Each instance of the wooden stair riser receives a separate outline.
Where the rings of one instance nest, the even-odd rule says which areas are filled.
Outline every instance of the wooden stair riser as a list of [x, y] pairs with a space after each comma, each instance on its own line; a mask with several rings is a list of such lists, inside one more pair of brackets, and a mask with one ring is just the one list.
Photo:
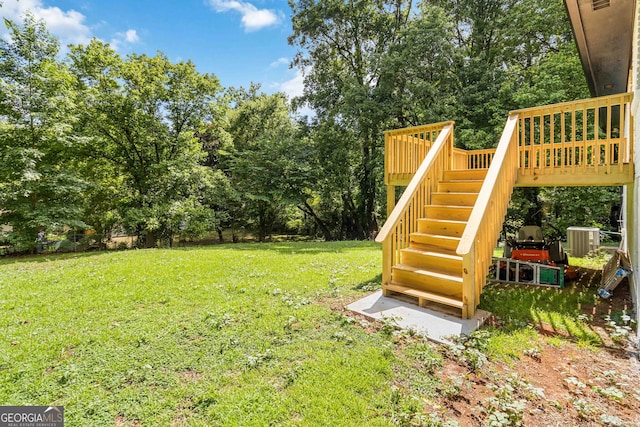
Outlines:
[[474, 169], [470, 170], [460, 170], [444, 171], [444, 181], [463, 180], [478, 180], [482, 181], [486, 178], [487, 170], [483, 169]]
[[445, 296], [407, 287], [393, 282], [387, 285], [383, 285], [383, 292], [385, 296], [388, 295], [389, 291], [408, 295], [418, 299], [418, 303], [420, 306], [424, 306], [429, 302], [435, 302], [462, 310], [461, 317], [466, 318], [467, 316], [467, 308], [465, 303], [459, 298]]
[[479, 194], [475, 193], [433, 193], [431, 200], [431, 205], [456, 206], [460, 206], [473, 207]]
[[402, 251], [401, 254], [401, 263], [407, 265], [441, 273], [455, 275], [461, 275], [462, 269], [462, 258], [457, 256], [453, 256], [446, 254], [440, 254], [432, 252], [424, 252], [410, 248]]
[[432, 234], [455, 237], [461, 237], [466, 226], [466, 222], [461, 222], [441, 220], [423, 219], [418, 219], [418, 232]]
[[394, 267], [392, 273], [392, 281], [414, 289], [458, 298], [462, 298], [462, 279], [454, 280], [445, 278], [440, 275], [435, 276], [433, 275], [423, 274]]
[[437, 192], [450, 193], [479, 193], [483, 183], [483, 181], [443, 181], [438, 184], [437, 188]]
[[434, 249], [442, 249], [446, 251], [455, 253], [460, 241], [459, 237], [444, 236], [420, 233], [412, 233], [410, 237], [411, 245], [425, 250], [433, 248]]
[[432, 219], [454, 220], [457, 221], [467, 221], [471, 213], [473, 207], [463, 206], [452, 206], [430, 205], [425, 206], [425, 214], [427, 218]]

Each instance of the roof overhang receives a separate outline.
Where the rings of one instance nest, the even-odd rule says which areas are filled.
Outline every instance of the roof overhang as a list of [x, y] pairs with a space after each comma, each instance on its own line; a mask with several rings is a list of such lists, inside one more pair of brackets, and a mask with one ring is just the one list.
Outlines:
[[590, 91], [593, 97], [627, 92], [628, 88], [629, 69], [631, 62], [635, 4], [636, 0], [565, 0], [565, 5], [569, 16], [580, 57]]

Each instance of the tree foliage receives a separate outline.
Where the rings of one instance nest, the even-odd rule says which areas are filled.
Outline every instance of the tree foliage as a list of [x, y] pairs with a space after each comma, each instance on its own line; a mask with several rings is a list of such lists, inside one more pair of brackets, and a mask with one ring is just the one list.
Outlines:
[[71, 90], [71, 76], [66, 68], [57, 61], [58, 43], [48, 32], [43, 23], [37, 21], [32, 15], [26, 14], [22, 26], [5, 19], [10, 35], [9, 39], [0, 40], [0, 116], [3, 120], [0, 124], [0, 200], [2, 222], [10, 226], [9, 240], [24, 248], [34, 248], [37, 233], [42, 230], [66, 226], [83, 227], [80, 209], [84, 181], [70, 166], [77, 149], [77, 141], [72, 132], [75, 104], [74, 94]]
[[123, 59], [107, 45], [95, 39], [89, 45], [72, 47], [70, 56], [72, 69], [77, 81], [77, 89], [81, 96], [83, 114], [78, 127], [90, 140], [87, 146], [87, 154], [107, 161], [110, 169], [123, 178], [121, 184], [113, 196], [118, 199], [117, 207], [120, 221], [127, 229], [147, 235], [147, 245], [154, 245], [156, 237], [169, 238], [179, 231], [195, 234], [200, 234], [215, 225], [216, 217], [210, 206], [213, 202], [218, 177], [208, 168], [200, 164], [205, 155], [196, 136], [197, 131], [210, 116], [210, 104], [214, 103], [220, 88], [217, 78], [211, 75], [198, 73], [192, 62], [171, 63], [163, 53], [152, 57], [134, 54]]
[[[372, 237], [385, 214], [386, 196], [383, 181], [383, 130], [455, 119], [457, 144], [469, 149], [495, 146], [509, 110], [588, 97], [587, 89], [562, 0], [425, 0], [415, 4], [408, 0], [291, 0], [292, 32], [288, 42], [299, 50], [291, 64], [304, 74], [304, 95], [291, 103], [283, 93], [266, 94], [254, 83], [248, 88], [222, 88], [214, 75], [199, 72], [193, 62], [171, 62], [164, 54], [120, 56], [110, 45], [95, 39], [86, 45], [70, 46], [67, 58], [59, 58], [58, 43], [33, 16], [27, 15], [22, 25], [6, 21], [12, 36], [0, 42], [0, 183], [1, 223], [11, 226], [10, 239], [33, 248], [37, 232], [92, 228], [105, 233], [121, 228], [144, 238], [149, 246], [176, 236], [197, 237], [230, 229], [235, 240], [239, 233], [252, 233], [261, 241], [276, 233], [299, 233], [330, 240]], [[569, 225], [594, 225], [614, 228], [620, 189], [517, 189], [507, 217], [507, 227], [544, 222], [561, 229]], [[291, 112], [302, 104], [314, 110], [312, 117], [296, 120]]]

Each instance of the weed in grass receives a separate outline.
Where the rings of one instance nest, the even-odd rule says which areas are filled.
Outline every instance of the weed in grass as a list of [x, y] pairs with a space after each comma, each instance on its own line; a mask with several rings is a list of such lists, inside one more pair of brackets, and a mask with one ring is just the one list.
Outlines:
[[381, 320], [381, 325], [380, 332], [384, 335], [388, 336], [392, 336], [399, 328], [398, 323], [399, 318], [394, 316], [386, 317], [383, 316]]
[[527, 381], [516, 374], [516, 373], [512, 373], [510, 376], [506, 377], [506, 383], [510, 385], [513, 392], [529, 401], [533, 401], [541, 399], [546, 399], [545, 393], [543, 388], [536, 387], [531, 384]]
[[222, 314], [222, 315], [214, 313], [209, 312], [205, 317], [205, 322], [209, 324], [213, 329], [222, 329], [227, 326], [231, 325], [233, 322], [233, 316], [227, 313]]
[[534, 348], [529, 348], [524, 350], [523, 353], [524, 355], [529, 357], [539, 362], [541, 361], [542, 357], [542, 350], [538, 347], [532, 347]]
[[332, 339], [339, 342], [343, 342], [346, 344], [352, 344], [354, 341], [353, 337], [349, 336], [346, 332], [342, 331], [335, 331], [331, 336]]
[[[564, 379], [565, 382], [576, 389], [579, 390], [585, 389], [587, 387], [586, 384], [580, 381], [575, 377], [568, 377]], [[581, 391], [578, 392], [582, 393]]]
[[353, 325], [357, 323], [356, 319], [353, 317], [344, 315], [340, 315], [339, 321], [340, 319], [341, 326], [346, 326]]
[[440, 395], [447, 399], [455, 400], [461, 395], [462, 389], [467, 379], [463, 376], [452, 376], [454, 377], [447, 378], [444, 382], [440, 384], [437, 390], [439, 395]]
[[526, 406], [526, 401], [514, 398], [514, 388], [508, 383], [500, 386], [497, 386], [492, 384], [488, 386], [494, 391], [494, 396], [483, 400], [481, 410], [487, 414], [488, 425], [492, 427], [513, 426], [522, 426], [523, 421], [524, 409]]
[[378, 280], [365, 282], [356, 285], [354, 289], [364, 292], [372, 292], [380, 288], [381, 284], [381, 279]]
[[602, 396], [621, 403], [624, 398], [623, 392], [617, 388], [612, 386], [604, 389], [596, 386], [591, 388], [593, 390]]
[[448, 353], [451, 358], [466, 366], [473, 371], [479, 371], [488, 361], [486, 354], [491, 333], [487, 330], [477, 330], [468, 335], [462, 335], [456, 339], [455, 344], [448, 348]]
[[612, 415], [607, 414], [603, 414], [600, 416], [600, 420], [603, 425], [618, 427], [624, 427], [627, 425], [624, 421], [617, 417]]
[[432, 374], [443, 366], [443, 359], [442, 355], [435, 351], [427, 344], [419, 344], [413, 348], [406, 350], [419, 364], [419, 371], [428, 374]]
[[606, 326], [609, 331], [609, 335], [613, 341], [620, 343], [624, 342], [631, 332], [632, 332], [635, 322], [624, 310], [616, 310], [610, 314], [605, 316]]
[[[177, 418], [182, 425], [277, 425], [293, 419], [298, 424], [339, 424], [349, 426], [389, 424], [386, 414], [375, 411], [385, 399], [396, 357], [394, 344], [381, 334], [371, 334], [351, 323], [344, 324], [327, 305], [315, 303], [318, 296], [328, 295], [328, 282], [335, 268], [342, 272], [334, 284], [337, 293], [350, 297], [363, 294], [354, 284], [375, 282], [380, 270], [380, 247], [368, 242], [339, 242], [220, 246], [171, 250], [146, 250], [62, 256], [49, 259], [3, 260], [0, 272], [0, 321], [5, 339], [0, 340], [0, 402], [15, 404], [64, 404], [69, 425], [113, 425], [117, 419], [126, 424], [171, 425]], [[345, 334], [346, 341], [335, 334], [338, 330]], [[51, 295], [64, 295], [64, 299], [52, 299]], [[364, 266], [344, 270], [344, 266]]]
[[572, 400], [572, 405], [577, 411], [580, 418], [586, 420], [590, 419], [592, 415], [599, 410], [593, 405], [589, 403], [584, 399], [580, 398]]

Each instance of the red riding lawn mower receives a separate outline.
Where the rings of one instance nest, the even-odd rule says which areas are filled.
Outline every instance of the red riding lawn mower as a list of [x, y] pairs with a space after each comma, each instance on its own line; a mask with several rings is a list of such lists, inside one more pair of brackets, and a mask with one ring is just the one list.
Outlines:
[[[545, 240], [541, 227], [530, 225], [521, 227], [516, 238], [508, 237], [504, 249], [504, 258], [499, 260], [498, 280], [522, 283], [539, 284], [563, 287], [565, 279], [572, 280], [577, 279], [577, 270], [569, 265], [567, 256], [559, 239]], [[558, 274], [561, 270], [563, 275]]]

